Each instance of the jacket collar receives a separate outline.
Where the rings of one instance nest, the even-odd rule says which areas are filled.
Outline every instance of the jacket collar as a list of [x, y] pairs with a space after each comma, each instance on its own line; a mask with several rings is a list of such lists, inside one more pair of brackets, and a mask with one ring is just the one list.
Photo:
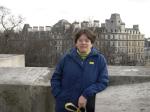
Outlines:
[[[68, 53], [71, 58], [77, 63], [79, 64], [81, 68], [84, 68], [83, 64], [81, 63], [81, 59], [78, 53], [77, 52], [77, 48], [73, 48], [68, 52], [70, 53]], [[90, 54], [87, 56], [87, 58], [95, 56], [98, 56], [98, 51], [94, 48], [92, 46]]]

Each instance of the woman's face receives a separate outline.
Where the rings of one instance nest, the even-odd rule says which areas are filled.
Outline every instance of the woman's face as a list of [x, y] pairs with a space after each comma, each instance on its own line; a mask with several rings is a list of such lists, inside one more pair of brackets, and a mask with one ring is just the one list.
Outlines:
[[85, 34], [82, 34], [78, 39], [76, 43], [76, 46], [81, 53], [86, 53], [91, 50], [92, 45], [93, 46], [90, 39], [89, 40]]

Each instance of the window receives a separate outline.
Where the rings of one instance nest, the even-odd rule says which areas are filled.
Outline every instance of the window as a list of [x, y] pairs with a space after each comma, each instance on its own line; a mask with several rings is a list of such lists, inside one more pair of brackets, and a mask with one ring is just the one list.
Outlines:
[[118, 42], [118, 46], [120, 46], [120, 42]]
[[113, 39], [113, 35], [110, 35], [110, 39]]
[[108, 35], [105, 35], [105, 39], [108, 39]]
[[124, 46], [124, 42], [122, 42], [122, 46]]
[[113, 29], [111, 29], [111, 32], [113, 32]]
[[142, 53], [144, 51], [142, 47], [141, 50]]

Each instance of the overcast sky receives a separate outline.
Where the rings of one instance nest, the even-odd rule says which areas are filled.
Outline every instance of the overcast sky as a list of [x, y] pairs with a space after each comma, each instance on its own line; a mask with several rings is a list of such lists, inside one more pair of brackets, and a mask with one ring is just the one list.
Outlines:
[[100, 24], [105, 22], [105, 19], [110, 19], [111, 14], [114, 13], [119, 13], [123, 22], [125, 23], [127, 28], [132, 28], [133, 23], [134, 24], [139, 24], [139, 26], [141, 33], [145, 34], [145, 38], [150, 37], [150, 27], [149, 29], [150, 23], [150, 12], [149, 14], [150, 8], [150, 0], [0, 0], [0, 5], [9, 8], [13, 14], [17, 15], [20, 14], [25, 18], [25, 22], [23, 23], [27, 23], [31, 25], [29, 26], [51, 26], [53, 25], [61, 19], [65, 19], [69, 21], [71, 23], [75, 21], [82, 22], [80, 21], [87, 20], [99, 20]]

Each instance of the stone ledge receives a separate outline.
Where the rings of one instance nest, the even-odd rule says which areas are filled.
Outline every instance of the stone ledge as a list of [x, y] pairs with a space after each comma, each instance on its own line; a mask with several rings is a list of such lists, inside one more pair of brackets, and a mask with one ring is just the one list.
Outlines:
[[109, 85], [117, 85], [130, 84], [139, 83], [146, 82], [150, 82], [150, 66], [110, 66], [108, 67], [110, 76], [108, 77], [110, 77], [110, 81]]
[[18, 54], [0, 54], [0, 67], [25, 67], [25, 59], [24, 55]]
[[49, 85], [50, 87], [50, 69], [49, 69], [46, 67], [17, 67], [13, 68], [9, 67], [1, 67], [0, 70], [0, 84], [18, 85], [24, 85], [41, 86], [47, 86]]
[[109, 85], [111, 86], [114, 85], [112, 86], [120, 85], [133, 84], [146, 82], [150, 82], [150, 76], [116, 76], [112, 75], [114, 76], [110, 76], [109, 80], [110, 79]]
[[[50, 86], [50, 78], [54, 70], [53, 68], [39, 67], [13, 67], [15, 68], [7, 67], [1, 67], [0, 70], [0, 84], [7, 84], [24, 85], [32, 85], [37, 86], [35, 85], [42, 86]], [[110, 79], [110, 85], [115, 85], [130, 84], [146, 82], [150, 82], [150, 67], [136, 66], [109, 66], [108, 69], [109, 69]]]
[[[43, 67], [32, 67], [20, 68], [22, 67], [16, 68], [7, 68], [5, 67], [0, 69], [0, 112], [54, 112], [54, 99], [50, 91], [50, 79], [54, 69], [51, 69]], [[99, 111], [108, 112], [125, 112], [123, 111], [132, 112], [148, 112], [150, 111], [149, 107], [150, 107], [149, 103], [150, 99], [149, 100], [150, 88], [149, 90], [150, 84], [150, 69], [146, 67], [125, 67], [109, 66], [110, 80], [110, 86], [106, 90], [102, 92], [97, 95], [96, 110], [95, 112], [101, 112]], [[120, 84], [124, 84], [125, 85], [120, 85]], [[116, 85], [117, 86], [112, 86], [112, 85]], [[131, 83], [135, 83], [133, 84], [129, 84]], [[140, 83], [139, 84], [135, 84], [136, 83]], [[141, 83], [144, 82], [146, 83]]]

